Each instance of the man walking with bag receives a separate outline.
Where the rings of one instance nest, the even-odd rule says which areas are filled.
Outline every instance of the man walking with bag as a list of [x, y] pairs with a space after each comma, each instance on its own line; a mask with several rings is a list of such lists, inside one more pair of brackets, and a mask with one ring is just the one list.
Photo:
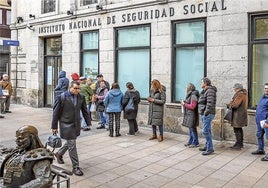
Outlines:
[[85, 97], [79, 94], [80, 88], [80, 83], [77, 81], [72, 81], [69, 90], [63, 93], [59, 96], [56, 99], [53, 110], [53, 116], [51, 128], [53, 133], [58, 133], [58, 121], [60, 128], [60, 134], [61, 138], [66, 140], [66, 142], [58, 151], [55, 155], [56, 159], [57, 159], [58, 163], [63, 164], [63, 156], [67, 150], [71, 159], [73, 167], [73, 173], [78, 176], [82, 176], [83, 172], [79, 166], [78, 154], [77, 153], [76, 140], [80, 133], [81, 126], [80, 121], [80, 109], [86, 122], [88, 126], [91, 126], [91, 121], [88, 113], [86, 107]]

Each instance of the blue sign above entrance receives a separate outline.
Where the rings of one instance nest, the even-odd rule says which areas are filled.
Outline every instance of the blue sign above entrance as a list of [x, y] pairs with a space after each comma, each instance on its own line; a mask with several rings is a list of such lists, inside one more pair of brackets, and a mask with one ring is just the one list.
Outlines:
[[3, 40], [3, 46], [19, 46], [19, 41], [13, 40]]

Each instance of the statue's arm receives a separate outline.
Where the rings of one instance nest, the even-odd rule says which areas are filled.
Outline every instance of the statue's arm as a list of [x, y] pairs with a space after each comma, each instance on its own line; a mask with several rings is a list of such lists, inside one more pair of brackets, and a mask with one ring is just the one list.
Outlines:
[[35, 179], [19, 187], [22, 188], [37, 188], [45, 186], [50, 187], [52, 186], [52, 176], [50, 166], [51, 165], [51, 161], [49, 160], [39, 160], [41, 161], [37, 161], [33, 168], [33, 171], [35, 175]]

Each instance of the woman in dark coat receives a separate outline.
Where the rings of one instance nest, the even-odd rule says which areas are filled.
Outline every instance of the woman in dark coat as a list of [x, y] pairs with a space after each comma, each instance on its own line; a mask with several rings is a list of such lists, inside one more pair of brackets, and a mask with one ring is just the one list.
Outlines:
[[236, 83], [233, 87], [235, 93], [233, 97], [231, 102], [228, 105], [227, 103], [227, 107], [232, 109], [232, 117], [231, 126], [233, 127], [236, 139], [236, 141], [234, 145], [230, 148], [240, 150], [243, 146], [243, 131], [242, 127], [248, 126], [247, 125], [248, 121], [247, 118], [248, 98], [247, 90], [243, 89], [243, 88], [242, 84]]
[[160, 133], [158, 141], [161, 142], [163, 141], [163, 122], [164, 106], [166, 99], [165, 87], [161, 85], [161, 84], [158, 80], [154, 79], [153, 81], [152, 79], [151, 86], [150, 95], [151, 96], [147, 97], [147, 101], [149, 101], [149, 108], [148, 121], [148, 125], [152, 125], [152, 128], [153, 134], [151, 138], [149, 140], [157, 139], [157, 135], [156, 133], [157, 125], [159, 128], [159, 133]]
[[127, 82], [126, 85], [126, 86], [128, 89], [125, 93], [122, 104], [123, 104], [123, 110], [127, 105], [128, 103], [131, 98], [133, 99], [134, 109], [135, 110], [128, 111], [124, 110], [124, 117], [124, 118], [128, 120], [129, 128], [129, 133], [126, 134], [129, 135], [135, 135], [135, 134], [138, 130], [138, 125], [136, 119], [138, 111], [138, 105], [140, 101], [140, 95], [139, 91], [136, 90], [131, 82]]
[[199, 145], [197, 129], [197, 127], [199, 124], [198, 104], [199, 94], [195, 87], [192, 83], [189, 83], [186, 88], [186, 99], [183, 101], [181, 101], [182, 107], [182, 108], [186, 109], [184, 111], [184, 116], [182, 125], [188, 127], [189, 129], [189, 139], [188, 143], [185, 144], [185, 146], [194, 147], [198, 147]]

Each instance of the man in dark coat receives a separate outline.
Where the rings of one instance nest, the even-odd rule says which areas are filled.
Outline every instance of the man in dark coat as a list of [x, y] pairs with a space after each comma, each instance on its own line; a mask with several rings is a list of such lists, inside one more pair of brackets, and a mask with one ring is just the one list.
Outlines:
[[201, 81], [201, 86], [203, 90], [200, 93], [200, 97], [198, 101], [198, 111], [201, 117], [201, 118], [203, 125], [202, 132], [204, 136], [206, 139], [206, 146], [203, 148], [201, 148], [198, 150], [203, 151], [202, 155], [209, 155], [213, 153], [214, 151], [212, 140], [211, 124], [213, 119], [214, 119], [216, 112], [216, 95], [217, 89], [216, 87], [211, 85], [211, 81], [208, 78], [204, 77]]
[[63, 93], [58, 97], [56, 99], [53, 110], [53, 116], [51, 128], [53, 133], [58, 133], [58, 120], [60, 127], [60, 134], [61, 138], [65, 139], [66, 142], [59, 150], [55, 155], [57, 159], [58, 163], [63, 164], [64, 162], [62, 158], [66, 151], [69, 150], [69, 155], [71, 159], [73, 167], [73, 172], [75, 175], [82, 176], [83, 174], [79, 166], [79, 162], [77, 153], [76, 142], [77, 137], [80, 135], [80, 131], [81, 127], [80, 122], [80, 109], [86, 122], [88, 126], [91, 126], [91, 121], [88, 113], [86, 107], [85, 97], [79, 94], [80, 88], [80, 83], [76, 81], [72, 81], [69, 90]]

